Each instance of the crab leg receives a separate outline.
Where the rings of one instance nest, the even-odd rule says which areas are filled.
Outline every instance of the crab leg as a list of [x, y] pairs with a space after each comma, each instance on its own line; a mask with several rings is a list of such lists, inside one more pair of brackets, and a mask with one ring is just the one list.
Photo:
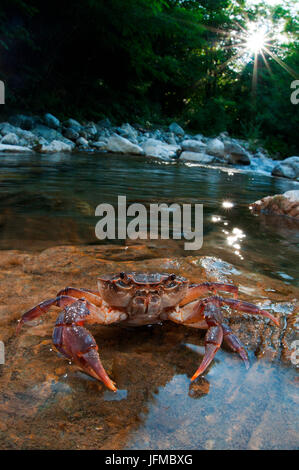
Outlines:
[[56, 296], [58, 297], [61, 296], [71, 296], [78, 299], [83, 298], [94, 304], [94, 305], [101, 306], [102, 302], [101, 298], [100, 298], [99, 294], [93, 291], [81, 288], [70, 287], [66, 287], [66, 288], [58, 292]]
[[267, 311], [261, 309], [255, 305], [251, 303], [239, 300], [235, 300], [226, 298], [221, 298], [221, 302], [231, 307], [231, 308], [241, 312], [252, 314], [259, 315], [266, 317], [270, 319], [274, 322], [275, 325], [280, 326], [278, 320], [271, 314]]
[[181, 307], [197, 299], [201, 296], [210, 292], [214, 293], [214, 294], [220, 291], [228, 292], [233, 294], [236, 299], [238, 292], [238, 287], [232, 284], [221, 283], [211, 282], [207, 282], [192, 286], [189, 288], [187, 294], [180, 304]]
[[66, 357], [73, 360], [82, 369], [90, 375], [103, 382], [110, 390], [115, 391], [117, 390], [114, 383], [107, 374], [101, 362], [98, 352], [98, 347], [94, 338], [88, 330], [82, 326], [90, 314], [88, 307], [87, 302], [82, 300], [78, 300], [69, 307], [66, 307], [62, 313], [58, 316], [53, 333], [53, 342], [56, 348]]
[[249, 369], [250, 364], [249, 362], [248, 355], [244, 347], [236, 335], [234, 335], [231, 329], [228, 325], [224, 324], [222, 324], [223, 334], [223, 339], [226, 344], [235, 352], [237, 352], [243, 360], [245, 364], [246, 369]]
[[48, 312], [51, 307], [55, 305], [56, 306], [64, 308], [66, 306], [70, 305], [78, 299], [70, 296], [59, 296], [42, 302], [23, 314], [18, 324], [16, 332], [18, 334], [23, 324], [36, 318], [37, 318], [43, 314]]

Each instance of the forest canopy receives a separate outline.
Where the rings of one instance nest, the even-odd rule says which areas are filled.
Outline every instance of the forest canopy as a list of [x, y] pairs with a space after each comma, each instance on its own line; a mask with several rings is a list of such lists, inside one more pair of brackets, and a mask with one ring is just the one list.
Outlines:
[[[273, 154], [277, 153], [284, 157], [298, 154], [298, 106], [291, 102], [291, 84], [298, 76], [298, 22], [295, 9], [296, 1], [263, 2], [228, 0], [75, 0], [71, 1], [2, 0], [0, 7], [0, 78], [6, 85], [6, 111], [19, 111], [36, 114], [47, 112], [55, 113], [61, 117], [73, 117], [97, 120], [107, 116], [115, 122], [148, 123], [163, 125], [175, 120], [191, 130], [211, 136], [223, 131], [250, 140], [253, 145], [261, 143]], [[252, 33], [256, 25], [263, 28]]]

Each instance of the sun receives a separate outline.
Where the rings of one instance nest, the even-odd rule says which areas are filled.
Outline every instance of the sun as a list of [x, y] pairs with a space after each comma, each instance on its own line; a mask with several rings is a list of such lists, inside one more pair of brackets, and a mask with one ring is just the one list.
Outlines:
[[248, 32], [248, 36], [245, 44], [245, 48], [249, 51], [248, 52], [256, 54], [261, 52], [266, 44], [266, 34], [264, 30], [262, 29], [256, 29], [258, 30]]

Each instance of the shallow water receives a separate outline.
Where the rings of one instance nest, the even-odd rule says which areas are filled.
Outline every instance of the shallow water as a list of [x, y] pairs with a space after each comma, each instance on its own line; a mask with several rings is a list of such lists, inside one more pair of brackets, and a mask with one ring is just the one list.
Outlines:
[[[63, 156], [1, 156], [0, 179], [0, 246], [2, 250], [21, 250], [25, 252], [0, 251], [0, 337], [6, 345], [6, 364], [0, 367], [0, 448], [122, 449], [298, 449], [298, 380], [295, 367], [290, 363], [290, 346], [296, 337], [296, 313], [298, 306], [299, 228], [286, 219], [253, 216], [247, 208], [250, 203], [265, 196], [299, 187], [291, 181], [227, 169], [215, 169], [160, 162], [124, 156], [78, 154]], [[221, 280], [238, 284], [242, 298], [255, 302], [272, 311], [280, 321], [281, 328], [277, 329], [264, 319], [227, 313], [230, 325], [247, 347], [252, 366], [247, 372], [240, 359], [225, 348], [221, 349], [205, 374], [190, 386], [190, 380], [203, 355], [204, 332], [172, 324], [129, 330], [114, 328], [90, 327], [100, 349], [104, 366], [118, 386], [116, 395], [106, 390], [98, 382], [77, 370], [54, 351], [51, 342], [51, 334], [57, 311], [44, 316], [30, 327], [26, 326], [17, 338], [14, 333], [17, 319], [24, 310], [70, 284], [94, 289], [98, 270], [140, 270], [173, 270], [194, 280]], [[204, 246], [199, 252], [184, 252], [182, 241], [128, 242], [127, 247], [100, 245], [94, 234], [95, 208], [101, 202], [117, 203], [117, 195], [126, 195], [129, 202], [204, 203]], [[226, 211], [222, 201], [230, 201], [234, 206]], [[73, 245], [60, 250], [56, 245]], [[51, 247], [42, 253], [37, 251]]]

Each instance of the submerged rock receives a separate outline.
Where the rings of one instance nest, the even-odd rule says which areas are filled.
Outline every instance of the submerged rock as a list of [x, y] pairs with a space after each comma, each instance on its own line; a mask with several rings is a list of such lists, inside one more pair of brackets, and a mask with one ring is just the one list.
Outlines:
[[273, 168], [272, 173], [273, 176], [279, 176], [299, 181], [299, 156], [292, 156], [282, 161], [276, 166]]

